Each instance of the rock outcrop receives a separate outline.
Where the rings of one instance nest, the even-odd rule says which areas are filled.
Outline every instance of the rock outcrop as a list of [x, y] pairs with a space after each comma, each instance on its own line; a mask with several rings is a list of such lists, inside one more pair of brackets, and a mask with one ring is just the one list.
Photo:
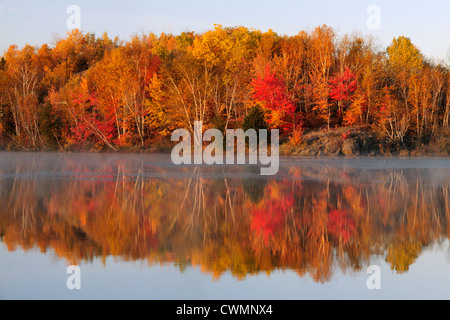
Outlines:
[[302, 139], [302, 143], [298, 146], [293, 146], [289, 145], [281, 147], [281, 152], [286, 154], [302, 156], [320, 156], [324, 155], [335, 156], [341, 155], [346, 156], [369, 155], [372, 156], [380, 155], [380, 142], [374, 133], [366, 128], [360, 127], [348, 127], [328, 131], [326, 130], [306, 132]]

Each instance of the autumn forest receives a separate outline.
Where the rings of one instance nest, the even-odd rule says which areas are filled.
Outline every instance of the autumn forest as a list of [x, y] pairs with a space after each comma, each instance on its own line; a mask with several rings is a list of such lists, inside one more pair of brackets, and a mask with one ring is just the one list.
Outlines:
[[279, 35], [271, 30], [264, 32], [243, 27], [226, 28], [216, 24], [213, 29], [201, 34], [186, 31], [179, 35], [165, 34], [146, 34], [133, 36], [128, 42], [109, 38], [106, 33], [100, 37], [74, 29], [51, 46], [47, 44], [38, 47], [27, 45], [22, 48], [12, 45], [2, 56], [0, 62], [0, 148], [7, 150], [107, 150], [111, 151], [157, 149], [170, 143], [170, 134], [177, 128], [193, 129], [193, 121], [203, 121], [203, 128], [229, 129], [242, 127], [245, 122], [254, 127], [278, 128], [285, 143], [300, 147], [304, 134], [312, 130], [329, 131], [344, 127], [360, 127], [371, 132], [392, 149], [411, 148], [421, 145], [439, 145], [440, 149], [449, 151], [450, 73], [448, 66], [428, 60], [406, 36], [399, 36], [386, 48], [380, 48], [375, 39], [357, 34], [338, 35], [335, 30], [325, 25], [290, 36]]

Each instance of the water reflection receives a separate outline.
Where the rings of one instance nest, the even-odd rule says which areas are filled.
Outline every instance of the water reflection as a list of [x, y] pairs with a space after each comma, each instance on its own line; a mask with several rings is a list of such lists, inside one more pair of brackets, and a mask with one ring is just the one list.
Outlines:
[[426, 247], [449, 237], [450, 193], [450, 172], [448, 159], [434, 167], [418, 162], [404, 166], [382, 160], [332, 160], [323, 162], [308, 160], [286, 160], [282, 162], [279, 175], [271, 178], [261, 177], [259, 168], [248, 166], [199, 166], [177, 167], [170, 164], [170, 158], [164, 155], [56, 154], [40, 154], [0, 153], [0, 237], [9, 250], [39, 248], [43, 253], [50, 249], [72, 264], [112, 256], [125, 260], [146, 259], [149, 264], [170, 263], [182, 269], [197, 265], [217, 279], [226, 271], [241, 279], [261, 272], [269, 273], [277, 269], [295, 270], [301, 276], [309, 276], [321, 283], [331, 279], [334, 267], [346, 271], [358, 271], [370, 264], [370, 257], [376, 254], [383, 255], [393, 270], [399, 273], [406, 272]]

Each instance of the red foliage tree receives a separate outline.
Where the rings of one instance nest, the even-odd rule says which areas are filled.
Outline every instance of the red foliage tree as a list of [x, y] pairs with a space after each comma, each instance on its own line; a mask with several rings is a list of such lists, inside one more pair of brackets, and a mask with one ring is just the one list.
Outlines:
[[[343, 115], [344, 109], [348, 107], [351, 104], [354, 92], [357, 90], [358, 84], [356, 77], [347, 67], [344, 72], [336, 77], [332, 77], [329, 81], [330, 97], [333, 100], [338, 102], [338, 116], [340, 122]], [[353, 115], [346, 114], [347, 117], [351, 117]], [[351, 111], [346, 111], [347, 113]]]
[[357, 90], [358, 84], [356, 77], [347, 67], [343, 74], [331, 78], [329, 82], [330, 92], [330, 96], [332, 100], [346, 102], [350, 101], [352, 94]]
[[294, 118], [294, 114], [296, 107], [288, 97], [287, 90], [283, 78], [277, 75], [271, 70], [270, 66], [266, 66], [264, 73], [258, 75], [252, 80], [253, 98], [255, 100], [262, 103], [264, 107], [269, 111], [269, 117], [268, 122], [270, 126], [282, 128], [287, 131], [292, 129], [292, 121]]
[[71, 100], [74, 106], [74, 112], [73, 116], [77, 119], [76, 125], [71, 128], [71, 134], [72, 138], [76, 143], [91, 142], [107, 146], [115, 150], [115, 148], [112, 143], [116, 136], [115, 124], [111, 105], [104, 110], [98, 107], [99, 103], [95, 94], [88, 91], [86, 86], [82, 85], [77, 91], [71, 93]]

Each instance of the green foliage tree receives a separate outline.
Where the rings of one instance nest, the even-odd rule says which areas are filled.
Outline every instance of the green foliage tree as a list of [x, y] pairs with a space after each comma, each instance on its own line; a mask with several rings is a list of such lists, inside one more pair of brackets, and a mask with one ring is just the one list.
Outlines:
[[6, 66], [6, 61], [4, 57], [3, 56], [0, 60], [0, 71], [1, 71], [5, 70]]
[[243, 130], [254, 129], [258, 131], [260, 129], [268, 129], [268, 125], [266, 120], [265, 119], [265, 115], [263, 110], [258, 103], [257, 105], [252, 106], [247, 115], [244, 119], [242, 126]]

